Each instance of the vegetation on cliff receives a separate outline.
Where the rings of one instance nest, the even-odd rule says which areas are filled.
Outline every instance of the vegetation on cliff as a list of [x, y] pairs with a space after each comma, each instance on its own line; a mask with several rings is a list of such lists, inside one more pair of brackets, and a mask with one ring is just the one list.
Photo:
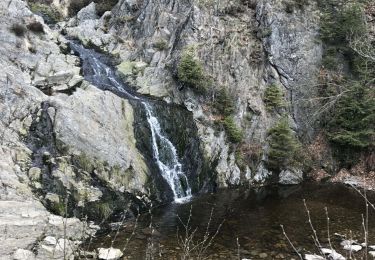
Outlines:
[[185, 86], [190, 87], [199, 92], [205, 92], [207, 88], [208, 82], [208, 78], [205, 74], [203, 66], [198, 57], [196, 57], [194, 48], [190, 46], [183, 50], [181, 57], [178, 64], [178, 78], [181, 83]]
[[360, 3], [347, 3], [342, 5], [326, 4], [322, 6], [324, 13], [321, 22], [321, 37], [325, 45], [325, 51], [323, 59], [323, 69], [321, 75], [321, 84], [320, 89], [321, 109], [324, 113], [321, 120], [322, 126], [333, 146], [337, 160], [349, 167], [359, 155], [368, 153], [374, 149], [375, 131], [375, 101], [374, 90], [375, 60], [361, 52], [361, 48], [371, 49], [371, 41], [369, 41], [364, 12], [364, 6]]

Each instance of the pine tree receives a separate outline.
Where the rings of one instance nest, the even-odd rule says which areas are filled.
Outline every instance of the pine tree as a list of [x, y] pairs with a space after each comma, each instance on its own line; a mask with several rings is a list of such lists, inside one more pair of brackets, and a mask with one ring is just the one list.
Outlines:
[[287, 119], [284, 118], [268, 131], [269, 137], [269, 143], [270, 149], [268, 155], [268, 169], [275, 170], [279, 171], [285, 169], [289, 166], [294, 166], [298, 160], [297, 156], [298, 156], [299, 145], [298, 141], [294, 135], [288, 123]]

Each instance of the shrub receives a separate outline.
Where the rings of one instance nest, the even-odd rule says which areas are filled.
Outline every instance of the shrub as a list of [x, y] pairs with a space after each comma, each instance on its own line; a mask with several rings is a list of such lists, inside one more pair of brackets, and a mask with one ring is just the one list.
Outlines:
[[157, 40], [157, 41], [153, 43], [153, 47], [160, 51], [166, 50], [168, 48], [168, 44], [164, 39], [161, 39]]
[[230, 141], [234, 143], [239, 143], [241, 142], [243, 138], [243, 134], [242, 130], [237, 127], [233, 119], [234, 118], [230, 116], [226, 116], [223, 122], [227, 134]]
[[36, 33], [44, 33], [44, 29], [43, 25], [39, 22], [37, 21], [33, 21], [27, 25], [27, 29]]
[[20, 24], [13, 24], [10, 29], [15, 35], [19, 37], [23, 37], [25, 34], [27, 30], [25, 26]]
[[366, 26], [363, 17], [362, 12], [361, 5], [357, 3], [349, 3], [342, 7], [338, 7], [332, 8], [332, 6], [326, 8], [325, 12], [321, 19], [321, 37], [323, 41], [329, 44], [338, 45], [344, 45], [347, 43], [348, 37], [352, 37], [364, 34], [366, 30]]
[[214, 101], [213, 106], [217, 113], [218, 113], [224, 116], [228, 116], [232, 114], [234, 112], [235, 106], [233, 98], [231, 96], [226, 88], [222, 87], [218, 92], [216, 96]]
[[284, 107], [283, 96], [283, 94], [280, 88], [275, 84], [272, 84], [268, 86], [265, 91], [263, 100], [265, 104], [268, 111], [273, 111], [271, 110], [276, 109]]
[[77, 14], [80, 10], [89, 4], [90, 4], [91, 1], [89, 0], [74, 0], [73, 2], [72, 0], [69, 6], [68, 11], [69, 16], [73, 16]]
[[[107, 11], [109, 11], [117, 4], [118, 0], [94, 0], [94, 1], [96, 5], [96, 13], [100, 16], [101, 16]], [[70, 16], [76, 15], [80, 10], [88, 5], [93, 1], [91, 0], [75, 0], [73, 1], [72, 1], [69, 7], [69, 11], [68, 11]]]
[[85, 153], [81, 153], [81, 154], [75, 157], [74, 160], [74, 164], [79, 168], [86, 172], [91, 173], [95, 168], [95, 166], [92, 159], [87, 155]]
[[32, 12], [42, 16], [46, 23], [50, 24], [54, 24], [61, 20], [61, 14], [50, 4], [39, 3], [35, 2], [30, 4], [30, 8]]
[[269, 139], [269, 144], [270, 148], [268, 156], [268, 160], [267, 164], [269, 169], [274, 170], [280, 171], [287, 168], [289, 166], [295, 166], [299, 162], [298, 156], [298, 152], [300, 149], [299, 143], [289, 126], [287, 119], [283, 118], [273, 127], [268, 131]]
[[94, 1], [96, 4], [96, 10], [98, 15], [101, 16], [107, 11], [111, 11], [113, 7], [117, 4], [118, 0], [94, 0]]
[[200, 92], [206, 91], [207, 85], [207, 78], [205, 75], [203, 67], [199, 59], [195, 56], [195, 52], [193, 48], [189, 47], [183, 51], [183, 52], [178, 65], [178, 76], [179, 80], [182, 84], [195, 89]]

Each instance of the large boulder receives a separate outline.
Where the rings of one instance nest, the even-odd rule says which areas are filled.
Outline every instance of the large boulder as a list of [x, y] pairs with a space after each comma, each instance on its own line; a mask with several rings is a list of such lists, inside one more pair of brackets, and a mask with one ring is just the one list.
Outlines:
[[281, 171], [279, 175], [279, 183], [285, 185], [295, 185], [301, 183], [303, 180], [303, 174], [302, 170], [298, 169], [287, 169], [282, 171]]

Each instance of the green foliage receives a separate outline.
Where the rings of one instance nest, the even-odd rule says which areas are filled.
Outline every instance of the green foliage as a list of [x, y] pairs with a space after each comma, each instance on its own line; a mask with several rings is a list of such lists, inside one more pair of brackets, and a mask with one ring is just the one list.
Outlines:
[[55, 214], [61, 216], [65, 216], [66, 214], [65, 215], [67, 208], [66, 210], [66, 206], [63, 200], [58, 201], [60, 202], [52, 202], [50, 205], [50, 210]]
[[264, 94], [264, 98], [263, 100], [265, 104], [268, 111], [272, 111], [272, 110], [284, 107], [283, 97], [283, 93], [279, 87], [275, 84], [270, 84], [266, 89]]
[[270, 148], [268, 156], [268, 160], [267, 164], [269, 169], [279, 171], [291, 166], [295, 166], [299, 163], [298, 154], [300, 150], [300, 146], [298, 141], [294, 135], [288, 123], [287, 119], [283, 118], [276, 125], [270, 129], [268, 133], [269, 137], [269, 144]]
[[107, 202], [99, 202], [95, 204], [95, 206], [96, 210], [101, 219], [106, 219], [111, 215], [113, 211], [110, 204]]
[[217, 113], [226, 117], [227, 116], [231, 115], [234, 112], [235, 106], [233, 98], [229, 93], [227, 89], [223, 87], [217, 93], [214, 101], [213, 106]]
[[374, 146], [375, 130], [375, 100], [373, 92], [371, 89], [359, 83], [353, 83], [354, 85], [348, 87], [347, 93], [340, 98], [331, 112], [331, 115], [327, 124], [327, 128], [329, 139], [335, 144], [346, 148], [350, 147], [354, 149], [358, 149], [369, 148], [370, 146]]
[[41, 2], [33, 2], [31, 3], [30, 4], [30, 8], [32, 12], [42, 16], [47, 24], [48, 23], [54, 24], [61, 20], [61, 14], [51, 5], [53, 4], [48, 4]]
[[242, 130], [237, 127], [232, 116], [226, 116], [223, 122], [226, 132], [228, 135], [230, 141], [234, 143], [239, 143], [241, 142], [243, 138], [243, 134]]
[[200, 92], [205, 92], [207, 88], [207, 78], [204, 72], [203, 65], [196, 56], [193, 48], [188, 46], [183, 52], [178, 65], [178, 75], [179, 81], [183, 84], [196, 90]]
[[335, 6], [330, 5], [326, 7], [324, 14], [321, 18], [321, 37], [324, 42], [328, 44], [337, 45], [344, 45], [348, 42], [348, 37], [353, 37], [364, 34], [366, 30], [365, 22], [363, 18], [361, 5], [358, 3], [349, 3], [342, 6]]
[[[346, 167], [350, 167], [363, 152], [373, 149], [374, 145], [375, 111], [374, 91], [375, 67], [375, 63], [369, 59], [363, 57], [352, 51], [349, 45], [351, 40], [356, 39], [367, 39], [368, 36], [361, 1], [353, 2], [347, 2], [328, 0], [320, 0], [319, 4], [324, 9], [324, 14], [321, 20], [321, 37], [326, 47], [323, 59], [323, 65], [336, 77], [328, 77], [324, 79], [320, 97], [322, 101], [321, 108], [334, 101], [334, 106], [326, 110], [321, 119], [322, 125], [326, 132], [329, 139], [333, 145], [335, 157]], [[350, 69], [349, 74], [343, 76], [337, 65], [341, 63], [346, 63]]]
[[153, 43], [153, 47], [160, 51], [166, 50], [168, 48], [168, 44], [164, 39], [161, 39], [157, 40], [157, 41]]

